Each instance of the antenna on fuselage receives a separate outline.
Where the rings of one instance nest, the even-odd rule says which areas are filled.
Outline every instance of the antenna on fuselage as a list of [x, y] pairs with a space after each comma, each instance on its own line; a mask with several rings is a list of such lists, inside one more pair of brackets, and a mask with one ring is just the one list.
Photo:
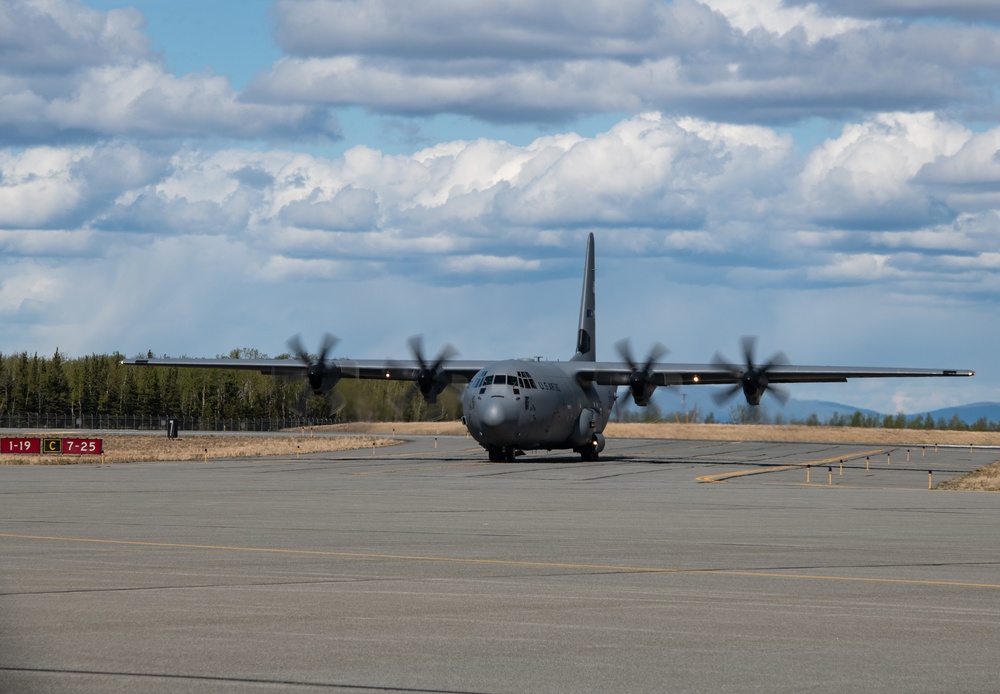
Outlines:
[[576, 361], [596, 361], [595, 338], [596, 321], [595, 316], [595, 283], [594, 234], [590, 233], [588, 238], [580, 312], [576, 351], [571, 360]]

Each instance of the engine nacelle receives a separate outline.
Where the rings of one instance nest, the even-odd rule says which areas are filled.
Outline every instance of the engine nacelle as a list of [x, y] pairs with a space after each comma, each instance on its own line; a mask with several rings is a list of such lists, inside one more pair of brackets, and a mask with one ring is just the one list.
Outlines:
[[633, 371], [629, 379], [628, 387], [634, 402], [639, 406], [647, 406], [656, 385], [650, 382], [647, 374], [642, 371]]
[[741, 377], [741, 383], [744, 394], [748, 404], [752, 406], [759, 406], [761, 398], [768, 385], [768, 381], [765, 375], [754, 369], [749, 369]]

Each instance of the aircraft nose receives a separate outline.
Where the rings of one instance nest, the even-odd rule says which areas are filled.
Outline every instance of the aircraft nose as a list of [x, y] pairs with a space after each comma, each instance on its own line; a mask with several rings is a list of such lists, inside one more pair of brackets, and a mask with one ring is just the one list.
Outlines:
[[480, 412], [482, 424], [488, 427], [496, 427], [501, 425], [505, 418], [505, 413], [502, 401], [492, 400]]
[[490, 439], [499, 444], [512, 443], [516, 436], [516, 427], [518, 419], [516, 406], [502, 399], [492, 399], [481, 408], [479, 413], [481, 427], [483, 431]]

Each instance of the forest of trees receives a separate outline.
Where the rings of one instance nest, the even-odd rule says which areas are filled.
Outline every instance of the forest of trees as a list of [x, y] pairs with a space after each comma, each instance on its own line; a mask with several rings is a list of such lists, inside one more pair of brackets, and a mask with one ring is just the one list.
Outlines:
[[[23, 353], [0, 356], [0, 426], [56, 425], [98, 427], [117, 427], [135, 421], [140, 428], [159, 426], [164, 418], [179, 418], [189, 429], [220, 429], [235, 421], [252, 422], [255, 428], [267, 429], [330, 421], [456, 419], [461, 415], [456, 394], [446, 391], [435, 406], [428, 406], [421, 397], [412, 397], [413, 386], [407, 382], [343, 379], [328, 399], [311, 395], [304, 378], [285, 378], [240, 370], [122, 367], [120, 354], [67, 358], [57, 350], [51, 358]], [[255, 350], [238, 349], [225, 356], [232, 358], [266, 357]]]
[[[167, 417], [180, 419], [186, 429], [250, 428], [263, 430], [336, 421], [410, 421], [460, 418], [460, 402], [454, 388], [447, 390], [432, 407], [423, 401], [408, 382], [343, 378], [328, 399], [312, 395], [303, 379], [275, 377], [252, 371], [235, 370], [123, 367], [120, 354], [67, 358], [57, 350], [50, 358], [28, 353], [0, 354], [0, 427], [59, 426], [94, 428], [159, 428]], [[801, 422], [783, 420], [780, 415], [771, 416], [764, 408], [730, 407], [730, 423], [793, 423], [837, 426], [1000, 431], [1000, 424], [982, 420], [969, 425], [956, 415], [947, 421], [929, 416], [838, 414], [822, 422], [815, 414]], [[663, 414], [653, 402], [649, 407], [615, 412], [615, 419], [631, 421], [716, 421], [712, 415], [702, 418], [686, 413]], [[224, 356], [231, 358], [267, 358], [255, 349], [237, 349]]]

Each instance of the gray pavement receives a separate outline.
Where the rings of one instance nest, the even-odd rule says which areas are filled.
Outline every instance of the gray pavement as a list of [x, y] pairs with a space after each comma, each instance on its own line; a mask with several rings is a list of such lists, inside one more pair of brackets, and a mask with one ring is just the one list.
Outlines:
[[[992, 692], [1000, 690], [1000, 494], [927, 491], [929, 468], [937, 481], [991, 463], [998, 451], [966, 448], [907, 449], [848, 445], [612, 440], [599, 463], [579, 463], [575, 456], [532, 454], [513, 464], [487, 464], [482, 450], [460, 437], [418, 437], [398, 448], [279, 459], [52, 467], [0, 467], [0, 692], [345, 691], [517, 692], [646, 691], [709, 692]], [[697, 481], [739, 472], [720, 484]]]

